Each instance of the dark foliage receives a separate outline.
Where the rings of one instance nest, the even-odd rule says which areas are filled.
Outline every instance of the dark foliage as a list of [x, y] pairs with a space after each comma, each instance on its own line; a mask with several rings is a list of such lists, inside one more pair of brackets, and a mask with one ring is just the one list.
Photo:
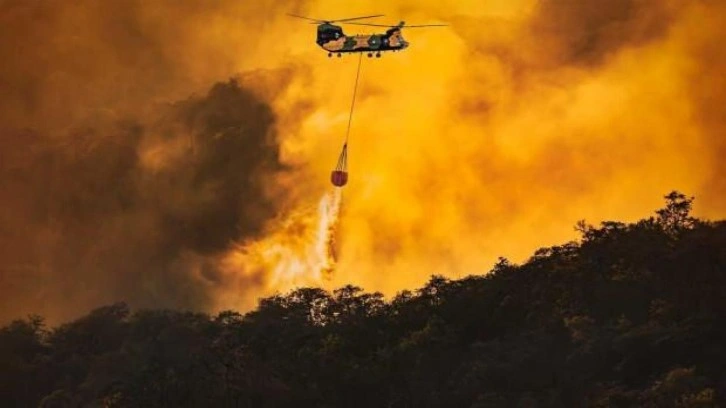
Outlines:
[[726, 223], [701, 221], [690, 216], [691, 199], [674, 192], [666, 197], [667, 205], [654, 216], [632, 224], [605, 222], [599, 227], [578, 223], [581, 241], [539, 250], [523, 266], [501, 259], [489, 274], [452, 281], [436, 275], [417, 292], [402, 292], [391, 301], [349, 285], [331, 293], [309, 287], [262, 300], [256, 310], [243, 316], [231, 311], [214, 316], [165, 310], [130, 312], [123, 303], [100, 308], [81, 319], [48, 331], [39, 317], [16, 321], [0, 330], [0, 398], [5, 406], [178, 407], [188, 406], [273, 407], [716, 407], [726, 399]]

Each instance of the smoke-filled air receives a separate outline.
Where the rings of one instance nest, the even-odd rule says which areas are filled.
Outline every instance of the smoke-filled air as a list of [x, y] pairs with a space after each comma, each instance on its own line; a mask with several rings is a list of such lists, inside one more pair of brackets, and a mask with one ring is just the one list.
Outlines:
[[[422, 285], [433, 273], [453, 278], [488, 272], [501, 255], [519, 263], [540, 247], [574, 239], [577, 220], [636, 219], [660, 206], [663, 194], [675, 189], [697, 197], [695, 215], [713, 218], [726, 217], [726, 51], [726, 3], [713, 0], [531, 0], [342, 2], [338, 1], [38, 1], [0, 0], [0, 322], [35, 312], [54, 322], [70, 320], [101, 304], [125, 300], [134, 308], [179, 308], [210, 312], [253, 309], [259, 298], [303, 286], [333, 288], [350, 283], [387, 296]], [[316, 26], [287, 16], [288, 12], [326, 20], [383, 13], [374, 23], [449, 24], [445, 27], [403, 30], [409, 48], [377, 58], [363, 58], [348, 148], [348, 184], [336, 190], [329, 180], [346, 134], [358, 55], [330, 58], [315, 42]], [[383, 28], [343, 25], [346, 34], [381, 32]]]

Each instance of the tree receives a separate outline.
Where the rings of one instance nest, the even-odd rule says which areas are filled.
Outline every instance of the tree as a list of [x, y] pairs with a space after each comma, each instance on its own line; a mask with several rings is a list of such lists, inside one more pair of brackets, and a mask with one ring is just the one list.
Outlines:
[[358, 407], [533, 406], [544, 407], [577, 406], [722, 407], [726, 392], [724, 340], [726, 336], [726, 223], [707, 223], [690, 217], [691, 200], [676, 192], [667, 195], [667, 205], [653, 217], [633, 223], [605, 221], [598, 228], [579, 222], [584, 240], [541, 249], [519, 266], [501, 257], [489, 274], [454, 280], [435, 275], [418, 290], [404, 291], [387, 303], [382, 296], [348, 284], [331, 292], [318, 288], [301, 288], [261, 300], [256, 310], [243, 314], [228, 310], [215, 315], [168, 310], [142, 310], [131, 314], [124, 303], [97, 308], [88, 315], [48, 331], [39, 317], [15, 321], [0, 329], [0, 399], [8, 406], [83, 406]]
[[658, 224], [661, 225], [666, 232], [672, 235], [676, 235], [682, 231], [693, 228], [696, 223], [696, 219], [690, 216], [694, 197], [687, 198], [683, 193], [673, 191], [665, 196], [666, 202], [666, 207], [656, 211]]

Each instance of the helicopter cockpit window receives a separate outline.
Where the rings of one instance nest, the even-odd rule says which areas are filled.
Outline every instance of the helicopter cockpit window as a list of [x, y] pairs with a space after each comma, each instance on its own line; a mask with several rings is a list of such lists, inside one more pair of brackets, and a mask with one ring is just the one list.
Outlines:
[[327, 29], [320, 32], [320, 38], [324, 41], [329, 41], [336, 40], [344, 36], [343, 35], [342, 29], [338, 29], [330, 28], [332, 29]]

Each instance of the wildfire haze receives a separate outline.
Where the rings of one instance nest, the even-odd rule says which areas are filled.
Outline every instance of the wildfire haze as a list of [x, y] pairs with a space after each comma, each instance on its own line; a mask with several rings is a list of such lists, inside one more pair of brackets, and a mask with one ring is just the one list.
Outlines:
[[[726, 4], [709, 0], [506, 0], [445, 2], [397, 1], [363, 6], [331, 1], [116, 1], [0, 1], [0, 321], [37, 312], [56, 322], [72, 318], [98, 305], [124, 299], [135, 307], [171, 307], [210, 311], [253, 308], [258, 298], [301, 285], [338, 286], [349, 283], [390, 294], [422, 284], [433, 273], [454, 277], [487, 272], [500, 255], [520, 262], [538, 248], [574, 238], [576, 220], [636, 219], [659, 207], [664, 193], [676, 189], [697, 197], [695, 214], [714, 218], [726, 216], [726, 76]], [[328, 183], [345, 135], [358, 57], [330, 58], [315, 43], [315, 26], [286, 16], [286, 12], [331, 19], [379, 13], [387, 15], [375, 23], [448, 23], [450, 27], [403, 30], [410, 48], [372, 61], [364, 57], [349, 147], [350, 181], [342, 193]], [[375, 32], [375, 27], [343, 26], [348, 34]]]

